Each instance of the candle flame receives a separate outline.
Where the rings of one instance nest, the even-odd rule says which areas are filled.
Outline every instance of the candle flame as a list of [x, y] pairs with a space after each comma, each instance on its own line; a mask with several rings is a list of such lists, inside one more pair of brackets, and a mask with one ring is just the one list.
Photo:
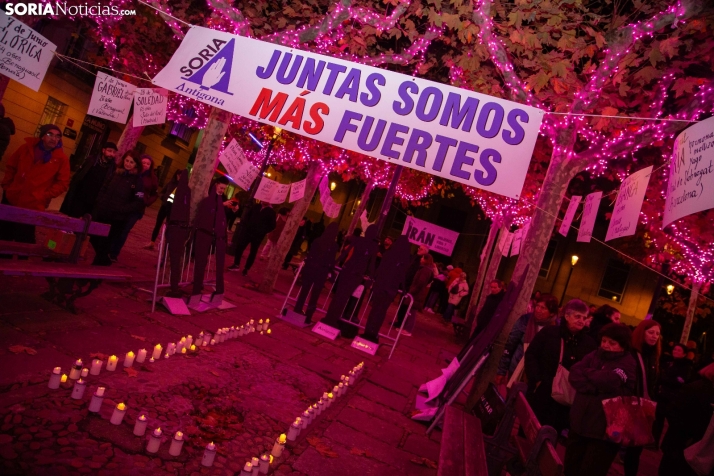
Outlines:
[[158, 343], [155, 347], [155, 349], [162, 349], [162, 346], [159, 344]]
[[143, 413], [141, 416], [140, 414], [139, 420], [144, 421], [146, 420], [146, 417]]
[[117, 356], [116, 355], [112, 355], [109, 357], [109, 361], [113, 361], [117, 360]]
[[125, 404], [120, 402], [117, 406], [116, 408], [121, 411], [124, 411], [126, 409], [126, 405]]
[[287, 439], [286, 434], [281, 434], [279, 437], [279, 443], [281, 444], [285, 444]]
[[190, 349], [191, 351], [195, 351], [196, 349], [196, 345], [191, 345]]
[[61, 367], [56, 367], [53, 369], [53, 373], [58, 374], [61, 372]]
[[66, 374], [63, 374], [61, 378], [61, 382], [63, 383], [67, 381], [67, 377], [68, 378]]
[[134, 355], [133, 351], [129, 351], [127, 354], [127, 357], [134, 357], [135, 353]]

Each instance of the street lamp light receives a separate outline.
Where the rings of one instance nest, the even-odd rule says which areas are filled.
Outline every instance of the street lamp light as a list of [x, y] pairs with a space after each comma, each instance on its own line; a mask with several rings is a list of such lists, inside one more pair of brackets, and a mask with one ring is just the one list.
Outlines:
[[334, 181], [330, 183], [330, 190], [333, 191], [334, 191], [337, 186], [336, 181], [335, 183]]
[[674, 285], [672, 284], [670, 284], [666, 286], [666, 291], [668, 295], [670, 295], [672, 294], [674, 290]]
[[569, 283], [573, 270], [579, 259], [580, 258], [576, 255], [572, 255], [571, 258], [571, 266], [560, 300], [560, 305], [562, 305]]

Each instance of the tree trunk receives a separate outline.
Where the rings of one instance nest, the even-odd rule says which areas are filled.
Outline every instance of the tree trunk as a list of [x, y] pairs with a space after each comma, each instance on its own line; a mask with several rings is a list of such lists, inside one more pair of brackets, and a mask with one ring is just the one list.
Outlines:
[[517, 283], [527, 269], [527, 274], [515, 304], [511, 310], [504, 326], [496, 339], [490, 356], [484, 366], [483, 371], [467, 403], [468, 408], [472, 407], [487, 388], [489, 383], [494, 379], [505, 345], [511, 330], [517, 319], [524, 314], [537, 279], [539, 270], [552, 233], [560, 206], [570, 181], [580, 168], [577, 162], [568, 161], [568, 154], [575, 140], [575, 130], [572, 126], [561, 131], [555, 146], [558, 152], [554, 152], [538, 197], [537, 206], [531, 219], [528, 234], [524, 236], [518, 260], [512, 278]]
[[397, 165], [394, 170], [392, 180], [384, 198], [381, 208], [379, 217], [377, 219], [377, 238], [381, 240], [381, 235], [387, 219], [401, 174], [404, 167], [400, 165]]
[[688, 342], [693, 321], [696, 311], [699, 292], [702, 285], [702, 281], [697, 280], [692, 283], [692, 288], [685, 320], [680, 341], [680, 343], [685, 344]]
[[374, 187], [374, 182], [370, 182], [366, 184], [366, 187], [361, 196], [359, 204], [355, 212], [348, 228], [346, 236], [351, 236], [354, 230], [361, 222], [360, 217], [365, 210], [371, 193]]
[[[489, 266], [489, 263], [493, 255], [494, 249], [500, 229], [500, 223], [495, 221], [491, 223], [486, 242], [483, 248], [479, 267], [476, 279], [474, 283], [471, 297], [466, 315], [470, 318], [473, 317], [472, 321], [467, 323], [467, 327], [470, 327], [469, 336], [473, 331], [477, 323], [475, 317], [478, 311], [482, 305], [479, 298], [483, 292], [486, 274]], [[473, 306], [476, 306], [476, 310], [472, 311]]]
[[299, 223], [309, 207], [321, 179], [321, 168], [319, 162], [313, 161], [308, 168], [305, 195], [299, 200], [294, 205], [278, 241], [271, 251], [263, 277], [258, 289], [262, 293], [272, 293], [276, 281], [283, 261], [291, 246], [299, 227]]
[[224, 137], [228, 129], [232, 118], [232, 114], [226, 111], [213, 107], [212, 106], [209, 118], [204, 130], [204, 135], [197, 153], [190, 176], [189, 185], [192, 191], [191, 196], [191, 222], [194, 219], [198, 206], [202, 199], [208, 195], [209, 187], [217, 166], [219, 152], [220, 152]]
[[[119, 164], [124, 153], [133, 150], [136, 146], [144, 130], [144, 126], [136, 127], [133, 126], [133, 116], [130, 116], [120, 137], [117, 144], [117, 150], [116, 160]], [[134, 159], [138, 159], [138, 157]]]

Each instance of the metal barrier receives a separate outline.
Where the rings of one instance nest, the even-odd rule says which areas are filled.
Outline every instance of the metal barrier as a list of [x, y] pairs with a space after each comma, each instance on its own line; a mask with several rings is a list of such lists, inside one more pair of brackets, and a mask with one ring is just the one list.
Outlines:
[[[296, 285], [306, 261], [302, 261], [298, 266], [295, 272], [295, 276], [287, 293], [280, 311], [281, 316], [287, 306], [288, 302], [293, 304], [297, 301], [297, 297], [301, 291], [302, 285], [298, 290], [294, 297], [291, 296], [292, 292]], [[329, 291], [322, 306], [319, 305], [319, 299], [316, 310], [326, 315], [329, 300], [333, 292], [341, 268], [335, 267], [334, 269], [336, 272]]]

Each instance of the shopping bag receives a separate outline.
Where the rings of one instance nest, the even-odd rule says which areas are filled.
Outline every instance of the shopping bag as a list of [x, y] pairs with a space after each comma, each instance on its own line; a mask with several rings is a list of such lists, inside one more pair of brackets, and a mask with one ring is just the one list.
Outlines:
[[551, 393], [551, 397], [557, 402], [563, 405], [571, 406], [574, 400], [576, 392], [569, 382], [569, 372], [562, 364], [564, 348], [564, 342], [561, 338], [561, 348], [559, 362], [556, 374], [552, 384]]
[[606, 435], [609, 440], [623, 446], [645, 446], [654, 443], [654, 437], [652, 433], [652, 428], [655, 417], [656, 403], [649, 399], [632, 396], [621, 396], [603, 400], [602, 404], [606, 418]]

